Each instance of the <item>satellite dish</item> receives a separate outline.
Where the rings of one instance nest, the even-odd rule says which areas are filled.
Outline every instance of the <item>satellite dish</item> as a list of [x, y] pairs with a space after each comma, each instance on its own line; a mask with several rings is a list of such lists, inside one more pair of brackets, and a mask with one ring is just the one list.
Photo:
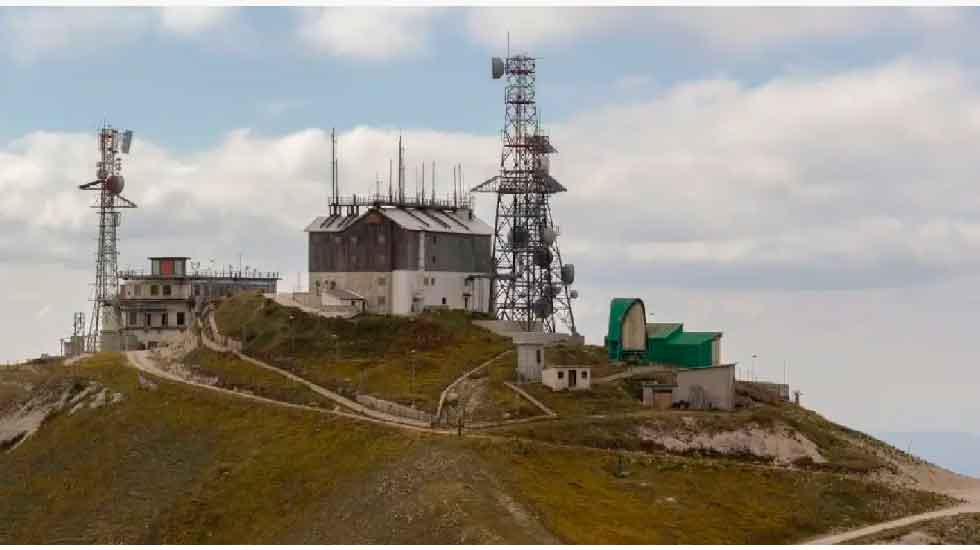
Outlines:
[[505, 72], [505, 64], [503, 60], [497, 57], [493, 57], [491, 61], [492, 77], [494, 79], [499, 79]]
[[106, 190], [113, 194], [118, 195], [122, 192], [125, 186], [125, 181], [122, 175], [113, 175], [107, 178], [105, 185]]
[[541, 232], [541, 238], [544, 243], [550, 246], [554, 243], [556, 239], [558, 234], [553, 228], [549, 227], [544, 227]]
[[577, 290], [571, 290], [569, 294], [569, 296], [571, 299], [575, 299], [579, 298], [579, 294]]

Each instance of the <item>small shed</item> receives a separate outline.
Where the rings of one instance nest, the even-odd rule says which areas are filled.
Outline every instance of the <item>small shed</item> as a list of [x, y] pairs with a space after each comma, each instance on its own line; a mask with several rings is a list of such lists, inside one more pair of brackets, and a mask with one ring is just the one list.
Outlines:
[[554, 391], [571, 390], [588, 390], [591, 386], [591, 368], [587, 366], [555, 366], [542, 369], [541, 381], [544, 385], [550, 388]]
[[722, 336], [722, 332], [685, 332], [682, 323], [650, 323], [646, 325], [647, 337], [647, 359], [651, 362], [671, 364], [689, 368], [707, 367], [720, 364], [720, 341]]
[[513, 336], [513, 341], [515, 345], [517, 354], [517, 381], [523, 383], [530, 382], [538, 382], [542, 380], [542, 371], [545, 365], [544, 350], [546, 342], [546, 333], [520, 333]]

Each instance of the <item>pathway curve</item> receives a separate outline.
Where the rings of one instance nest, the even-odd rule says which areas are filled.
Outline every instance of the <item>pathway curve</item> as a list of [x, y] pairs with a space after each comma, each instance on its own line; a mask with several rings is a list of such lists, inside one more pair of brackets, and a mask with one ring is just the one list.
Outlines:
[[235, 391], [186, 379], [160, 368], [150, 356], [151, 351], [129, 351], [125, 353], [130, 365], [137, 369], [157, 377], [175, 382], [218, 392], [253, 401], [285, 407], [344, 417], [356, 420], [375, 423], [412, 431], [447, 435], [455, 432], [410, 425], [400, 422], [369, 417], [363, 415], [280, 401], [255, 395]]
[[967, 513], [980, 513], [980, 486], [965, 489], [949, 491], [946, 493], [954, 497], [964, 499], [966, 502], [944, 509], [906, 517], [873, 525], [839, 534], [823, 536], [806, 542], [805, 544], [821, 545], [838, 544], [860, 537], [884, 531], [890, 529], [910, 525], [921, 521]]

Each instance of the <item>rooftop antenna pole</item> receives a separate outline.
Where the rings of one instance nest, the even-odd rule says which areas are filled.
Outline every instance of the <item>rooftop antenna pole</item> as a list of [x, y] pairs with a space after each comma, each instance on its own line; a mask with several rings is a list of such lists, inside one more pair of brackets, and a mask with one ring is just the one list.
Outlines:
[[389, 158], [389, 167], [388, 190], [388, 195], [389, 203], [392, 199], [392, 177], [393, 173], [392, 168], [392, 159]]
[[435, 197], [436, 193], [435, 188], [436, 184], [435, 179], [435, 161], [432, 161], [431, 180], [431, 201], [433, 205], [435, 202]]
[[399, 202], [404, 202], [404, 164], [402, 140], [401, 134], [400, 133], [398, 144], [398, 164], [399, 168], [398, 181], [398, 186]]
[[424, 161], [421, 164], [421, 203], [424, 204], [425, 198], [425, 166]]
[[334, 207], [339, 209], [339, 191], [337, 178], [338, 174], [337, 167], [336, 146], [335, 129], [331, 128], [331, 133], [331, 200]]

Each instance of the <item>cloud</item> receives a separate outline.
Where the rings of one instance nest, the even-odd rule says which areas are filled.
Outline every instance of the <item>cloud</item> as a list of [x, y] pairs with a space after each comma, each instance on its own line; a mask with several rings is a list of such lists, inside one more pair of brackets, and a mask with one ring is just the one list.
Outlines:
[[[150, 11], [137, 8], [5, 8], [0, 10], [0, 44], [14, 59], [24, 62], [31, 62], [50, 55], [67, 51], [75, 54], [91, 52], [109, 46], [116, 46], [145, 34], [151, 27]], [[106, 36], [112, 36], [111, 44], [106, 43]]]
[[509, 32], [512, 49], [519, 51], [614, 30], [626, 26], [636, 10], [627, 8], [589, 8], [567, 7], [558, 8], [536, 7], [513, 7], [509, 8], [471, 8], [466, 15], [466, 28], [473, 40], [482, 45], [503, 51], [506, 46]]
[[334, 7], [304, 10], [299, 30], [300, 39], [313, 51], [339, 57], [361, 60], [376, 61], [416, 55], [426, 50], [433, 19], [439, 10], [420, 8], [402, 8]]
[[199, 6], [169, 6], [160, 8], [160, 21], [162, 29], [183, 35], [195, 35], [213, 29], [226, 21], [232, 16], [233, 10], [228, 8]]
[[595, 36], [626, 35], [667, 35], [679, 32], [690, 36], [700, 43], [712, 49], [738, 53], [807, 40], [854, 37], [879, 32], [904, 32], [949, 30], [962, 27], [964, 11], [951, 9], [915, 8], [839, 8], [768, 7], [758, 8], [736, 7], [616, 7], [594, 8], [562, 7], [475, 8], [468, 11], [466, 27], [472, 39], [482, 45], [502, 51], [509, 31], [513, 47], [520, 51], [560, 44]]

